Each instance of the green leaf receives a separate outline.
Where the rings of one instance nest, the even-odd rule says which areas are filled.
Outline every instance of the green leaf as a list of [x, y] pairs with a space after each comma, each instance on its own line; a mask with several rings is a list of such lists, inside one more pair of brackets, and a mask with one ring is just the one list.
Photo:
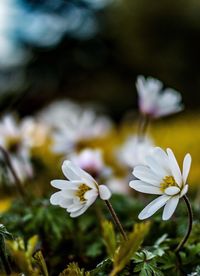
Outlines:
[[77, 263], [70, 263], [66, 269], [58, 275], [61, 276], [90, 276], [90, 272], [85, 272], [84, 269], [80, 269]]
[[107, 250], [108, 256], [112, 259], [113, 259], [116, 249], [117, 244], [116, 243], [116, 238], [113, 225], [112, 222], [105, 220], [102, 223], [102, 229], [103, 239]]
[[39, 268], [41, 275], [46, 276], [50, 275], [48, 273], [48, 272], [45, 260], [44, 259], [43, 255], [41, 251], [42, 250], [40, 250], [36, 252], [33, 257], [36, 262], [36, 263]]
[[133, 255], [139, 248], [145, 236], [149, 231], [150, 227], [150, 223], [148, 222], [144, 222], [146, 223], [139, 223], [134, 226], [132, 233], [130, 233], [127, 241], [123, 241], [120, 246], [118, 250], [116, 252], [113, 259], [113, 269], [110, 275], [110, 276], [114, 276], [123, 269], [130, 260]]

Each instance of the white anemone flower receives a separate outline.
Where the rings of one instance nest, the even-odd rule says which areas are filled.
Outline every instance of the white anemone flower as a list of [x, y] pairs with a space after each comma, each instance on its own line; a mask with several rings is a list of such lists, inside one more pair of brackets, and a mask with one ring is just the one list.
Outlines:
[[186, 154], [183, 163], [182, 173], [172, 150], [168, 148], [166, 152], [160, 148], [156, 147], [151, 155], [146, 158], [146, 166], [136, 166], [133, 171], [133, 175], [139, 180], [134, 180], [129, 183], [130, 187], [140, 192], [150, 194], [161, 195], [149, 204], [145, 207], [139, 215], [139, 219], [143, 220], [151, 216], [162, 207], [164, 206], [164, 209], [162, 217], [163, 220], [168, 220], [173, 214], [178, 204], [180, 198], [186, 194], [188, 190], [187, 178], [190, 170], [191, 162], [191, 158], [190, 154]]
[[[3, 148], [9, 152], [13, 166], [18, 176], [22, 182], [27, 178], [29, 178], [33, 176], [33, 170], [32, 165], [30, 159], [30, 139], [32, 138], [27, 135], [27, 127], [28, 125], [26, 119], [25, 119], [20, 123], [18, 125], [15, 119], [12, 115], [7, 115], [3, 117], [3, 118], [0, 122], [0, 144]], [[10, 173], [10, 178], [13, 183], [13, 179]]]
[[103, 200], [107, 200], [111, 197], [111, 193], [109, 189], [104, 185], [98, 185], [94, 178], [89, 174], [76, 165], [72, 162], [68, 160], [65, 160], [62, 166], [63, 173], [68, 180], [55, 180], [51, 181], [51, 185], [56, 188], [61, 190], [55, 193], [51, 196], [50, 201], [52, 205], [58, 205], [63, 208], [64, 208], [69, 212], [71, 217], [77, 217], [84, 213], [90, 206], [94, 203], [98, 196]]
[[96, 179], [100, 177], [106, 177], [106, 178], [111, 175], [111, 169], [105, 165], [103, 158], [101, 149], [94, 149], [86, 148], [78, 153], [74, 153], [69, 156], [71, 161], [87, 172], [91, 175]]
[[142, 76], [138, 76], [136, 83], [136, 86], [139, 98], [139, 107], [142, 114], [152, 117], [150, 118], [157, 118], [171, 114], [179, 112], [183, 109], [183, 105], [181, 103], [182, 98], [180, 93], [171, 88], [167, 88], [163, 90], [163, 84], [159, 80], [149, 77], [146, 79]]
[[145, 163], [146, 156], [150, 154], [154, 147], [153, 141], [149, 138], [146, 136], [142, 137], [136, 136], [130, 136], [125, 142], [122, 146], [119, 152], [118, 156], [121, 162], [128, 166], [132, 168], [136, 166], [137, 165], [144, 165]]
[[59, 101], [52, 104], [41, 112], [38, 116], [38, 119], [43, 122], [50, 126], [53, 131], [52, 137], [53, 139], [53, 144], [52, 148], [53, 152], [61, 154], [68, 154], [73, 152], [77, 145], [81, 144], [90, 140], [104, 137], [111, 129], [112, 125], [111, 121], [105, 116], [98, 116], [94, 110], [90, 108], [84, 107], [72, 102], [67, 100], [62, 100], [64, 101]]

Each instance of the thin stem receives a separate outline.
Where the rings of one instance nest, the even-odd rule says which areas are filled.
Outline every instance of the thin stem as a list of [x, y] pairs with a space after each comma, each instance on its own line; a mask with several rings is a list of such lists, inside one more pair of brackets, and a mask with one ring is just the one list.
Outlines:
[[187, 231], [184, 237], [179, 244], [175, 250], [176, 253], [178, 253], [182, 248], [188, 239], [190, 235], [192, 228], [193, 218], [193, 214], [191, 205], [189, 200], [187, 196], [185, 196], [187, 195], [183, 196], [183, 198], [187, 207], [188, 213], [188, 226]]
[[108, 200], [105, 200], [105, 202], [110, 212], [115, 223], [124, 239], [124, 240], [128, 240], [127, 236], [120, 221], [111, 204]]
[[144, 137], [147, 131], [148, 125], [149, 127], [150, 120], [149, 116], [145, 115], [141, 115], [139, 120], [138, 129], [138, 136], [141, 140]]
[[26, 200], [26, 195], [20, 180], [12, 164], [12, 163], [9, 153], [1, 146], [0, 145], [0, 150], [2, 153], [5, 161], [12, 174], [16, 185], [19, 192], [21, 196], [24, 200], [25, 202]]

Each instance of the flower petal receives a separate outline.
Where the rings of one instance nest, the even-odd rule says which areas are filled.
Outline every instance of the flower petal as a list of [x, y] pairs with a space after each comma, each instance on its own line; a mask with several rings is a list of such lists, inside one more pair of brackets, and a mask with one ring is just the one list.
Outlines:
[[168, 220], [173, 214], [178, 204], [179, 200], [179, 195], [178, 195], [176, 196], [175, 196], [169, 199], [166, 204], [164, 208], [163, 214], [162, 217], [163, 220]]
[[66, 189], [66, 188], [69, 183], [70, 182], [66, 180], [62, 180], [56, 179], [57, 180], [53, 180], [50, 182], [52, 186], [58, 189]]
[[62, 192], [60, 191], [58, 192], [57, 192], [51, 195], [50, 199], [50, 203], [53, 205], [59, 205], [59, 203], [62, 198]]
[[70, 217], [75, 218], [73, 217], [77, 217], [83, 214], [89, 207], [90, 206], [84, 205], [82, 208], [74, 212], [71, 212]]
[[183, 188], [180, 195], [180, 198], [185, 195], [188, 191], [189, 186], [187, 183]]
[[138, 217], [138, 218], [142, 220], [150, 217], [151, 216], [162, 207], [163, 207], [170, 198], [170, 197], [166, 195], [163, 195], [159, 197], [154, 200], [145, 207], [141, 212]]
[[151, 194], [157, 194], [159, 195], [164, 193], [160, 190], [160, 188], [144, 182], [139, 180], [132, 180], [129, 184], [129, 186], [137, 191], [144, 193]]
[[159, 186], [162, 179], [162, 178], [157, 176], [151, 169], [146, 166], [136, 166], [133, 171], [133, 175], [137, 178], [147, 183], [149, 183], [156, 186]]
[[183, 162], [183, 173], [182, 171], [183, 177], [183, 183], [185, 184], [187, 180], [191, 165], [192, 159], [191, 160], [191, 156], [188, 152], [188, 154], [186, 154]]
[[100, 185], [99, 188], [99, 195], [102, 200], [107, 200], [111, 197], [111, 193], [107, 186], [104, 185]]
[[167, 151], [169, 159], [169, 164], [173, 175], [176, 182], [179, 186], [180, 188], [182, 184], [182, 177], [180, 169], [176, 159], [173, 152], [169, 147], [167, 150]]
[[151, 156], [147, 156], [146, 159], [146, 163], [155, 174], [161, 178], [164, 178], [168, 173], [168, 171], [159, 164], [153, 156], [152, 154]]
[[67, 209], [68, 210], [66, 211], [71, 213], [72, 212], [76, 212], [84, 207], [84, 205], [86, 204], [82, 203], [78, 202], [80, 203], [70, 205]]
[[88, 191], [84, 194], [84, 198], [87, 200], [90, 200], [91, 198], [99, 196], [98, 195], [98, 191], [94, 189], [92, 189]]
[[159, 147], [155, 147], [152, 154], [154, 154], [156, 160], [167, 172], [169, 176], [170, 173], [169, 160], [168, 156], [164, 150]]
[[170, 196], [173, 196], [179, 193], [180, 192], [180, 188], [179, 188], [175, 186], [171, 186], [171, 187], [166, 188], [164, 192], [166, 192], [164, 193]]
[[93, 188], [97, 188], [96, 186], [96, 182], [93, 177], [79, 167], [77, 165], [70, 161], [69, 160], [65, 160], [62, 166], [63, 173], [64, 173], [66, 177], [70, 180], [80, 180], [86, 183], [89, 187]]
[[62, 169], [63, 173], [67, 179], [68, 178], [70, 180], [81, 180], [81, 178], [77, 172], [75, 169], [75, 171], [71, 168], [72, 162], [68, 160], [65, 160], [62, 165]]

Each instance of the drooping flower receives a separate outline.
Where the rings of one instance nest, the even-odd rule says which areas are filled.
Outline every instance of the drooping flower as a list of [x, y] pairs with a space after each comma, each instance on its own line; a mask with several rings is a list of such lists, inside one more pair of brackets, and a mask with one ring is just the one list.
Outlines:
[[172, 150], [168, 148], [166, 152], [160, 148], [156, 147], [151, 155], [146, 158], [146, 166], [136, 166], [133, 171], [133, 175], [139, 180], [134, 180], [129, 183], [129, 186], [137, 191], [144, 193], [150, 194], [161, 195], [149, 204], [145, 207], [139, 215], [139, 219], [145, 219], [151, 216], [162, 207], [164, 206], [164, 209], [162, 217], [163, 220], [168, 220], [173, 214], [178, 204], [180, 198], [184, 196], [188, 192], [188, 187], [187, 180], [190, 169], [191, 163], [191, 158], [190, 154], [186, 154], [183, 163], [182, 173]]
[[149, 155], [154, 147], [152, 140], [146, 136], [145, 137], [131, 136], [132, 137], [128, 137], [128, 138], [122, 146], [119, 152], [118, 156], [121, 162], [125, 164], [127, 166], [132, 168], [136, 166], [137, 165], [144, 165], [145, 163], [146, 156]]
[[65, 208], [69, 212], [71, 217], [76, 217], [82, 214], [94, 203], [98, 196], [103, 200], [108, 200], [111, 196], [109, 189], [104, 185], [98, 185], [94, 178], [89, 174], [80, 168], [72, 162], [68, 160], [65, 160], [62, 166], [63, 173], [68, 180], [55, 180], [51, 181], [51, 185], [56, 188], [61, 190], [53, 194], [50, 199], [51, 204], [55, 205], [59, 205], [60, 207]]
[[163, 90], [163, 84], [159, 80], [149, 77], [146, 79], [142, 76], [138, 76], [136, 83], [136, 86], [139, 98], [139, 106], [141, 113], [152, 118], [156, 118], [179, 112], [183, 109], [183, 105], [181, 104], [181, 100], [182, 98], [180, 93], [171, 88], [167, 88]]
[[89, 173], [92, 176], [96, 179], [97, 179], [100, 177], [108, 177], [111, 173], [111, 169], [105, 165], [103, 158], [101, 149], [94, 149], [86, 148], [78, 153], [74, 153], [69, 156], [71, 161], [72, 161], [82, 169]]

